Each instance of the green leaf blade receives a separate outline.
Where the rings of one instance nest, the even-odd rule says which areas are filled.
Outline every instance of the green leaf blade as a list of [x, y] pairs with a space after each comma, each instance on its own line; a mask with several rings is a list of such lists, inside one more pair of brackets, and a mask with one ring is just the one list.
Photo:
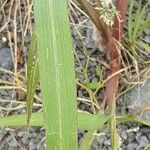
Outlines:
[[[0, 127], [11, 126], [26, 126], [27, 124], [26, 122], [27, 114], [17, 114], [19, 115], [15, 115], [3, 117], [0, 118]], [[44, 126], [44, 122], [43, 113], [41, 112], [39, 113], [33, 113], [30, 120], [30, 125], [33, 126]]]
[[132, 12], [134, 1], [135, 0], [131, 0], [130, 3], [130, 5], [128, 15], [128, 35], [130, 40], [132, 40], [133, 24], [132, 17]]
[[111, 118], [105, 115], [95, 115], [85, 112], [79, 112], [78, 115], [78, 125], [79, 129], [88, 130], [96, 130], [101, 128], [101, 127]]
[[69, 24], [67, 13], [67, 6], [65, 0], [34, 0], [34, 6], [36, 25], [36, 31], [38, 47], [39, 59], [39, 65], [41, 81], [41, 85], [43, 104], [45, 122], [46, 134], [46, 143], [47, 149], [53, 149], [62, 150], [60, 149], [70, 150], [70, 148], [74, 150], [77, 149], [77, 129], [76, 106], [76, 101], [75, 80], [74, 67], [73, 54], [70, 35]]
[[28, 126], [31, 118], [33, 106], [34, 96], [36, 87], [38, 80], [38, 69], [37, 56], [36, 56], [37, 54], [36, 49], [37, 51], [36, 43], [37, 45], [36, 41], [36, 37], [34, 32], [32, 35], [32, 36], [30, 45], [28, 53], [27, 71], [27, 124]]
[[135, 24], [134, 22], [135, 25], [133, 33], [133, 38], [134, 40], [137, 36], [142, 24], [143, 18], [142, 18], [144, 15], [145, 11], [148, 6], [149, 3], [147, 3], [141, 10], [141, 5], [142, 5], [141, 3], [136, 13], [135, 20]]
[[143, 21], [142, 25], [139, 30], [138, 35], [139, 35], [146, 30], [146, 27], [147, 29], [150, 25], [150, 15], [148, 16], [147, 16], [146, 20]]
[[137, 41], [136, 44], [140, 47], [144, 48], [147, 53], [150, 53], [150, 46], [147, 44], [141, 41]]

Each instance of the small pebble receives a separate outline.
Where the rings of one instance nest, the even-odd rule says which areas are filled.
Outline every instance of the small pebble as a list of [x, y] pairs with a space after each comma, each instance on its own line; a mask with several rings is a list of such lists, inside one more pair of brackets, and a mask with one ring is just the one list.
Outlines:
[[145, 42], [150, 44], [150, 36], [145, 36], [144, 41], [145, 39]]
[[102, 136], [98, 136], [97, 139], [98, 143], [103, 144], [105, 140], [106, 142], [107, 138], [105, 135], [100, 135]]
[[129, 143], [127, 146], [127, 150], [136, 150], [137, 146], [138, 146], [137, 143]]
[[104, 143], [104, 145], [108, 146], [112, 145], [111, 144], [110, 140], [106, 140]]
[[36, 150], [37, 145], [38, 144], [34, 143], [34, 139], [30, 139], [32, 140], [29, 142], [29, 149], [32, 150]]
[[44, 145], [42, 144], [39, 145], [38, 143], [37, 150], [45, 150], [46, 149]]
[[127, 133], [126, 132], [122, 132], [121, 135], [121, 136], [123, 140], [127, 140]]
[[0, 50], [0, 67], [1, 67], [8, 70], [12, 70], [13, 68], [13, 58], [12, 60], [11, 50], [8, 48], [3, 48], [1, 49]]
[[140, 141], [142, 134], [141, 132], [138, 132], [135, 137], [137, 143], [138, 143], [139, 145]]
[[149, 141], [146, 136], [142, 136], [140, 140], [140, 147], [144, 147], [149, 144]]
[[15, 141], [14, 139], [9, 142], [10, 147], [17, 147], [17, 144], [18, 146], [16, 139]]

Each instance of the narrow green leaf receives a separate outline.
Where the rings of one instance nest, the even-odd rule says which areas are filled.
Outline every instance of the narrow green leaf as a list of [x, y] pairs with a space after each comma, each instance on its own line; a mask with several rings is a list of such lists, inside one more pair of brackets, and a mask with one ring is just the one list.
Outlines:
[[[110, 117], [109, 117], [105, 115], [95, 115], [85, 112], [80, 112], [82, 111], [78, 112], [78, 128], [82, 130], [95, 130], [99, 129], [108, 121]], [[18, 114], [20, 115], [15, 115], [3, 117], [0, 118], [0, 125], [1, 127], [6, 126], [24, 126], [28, 125], [26, 123], [27, 114]], [[33, 113], [31, 119], [30, 125], [33, 126], [45, 126], [44, 121], [43, 112], [39, 112], [41, 113]]]
[[36, 37], [34, 33], [32, 33], [32, 36], [30, 45], [28, 53], [27, 70], [27, 115], [28, 113], [27, 118], [27, 124], [29, 125], [30, 120], [32, 113], [33, 105], [35, 90], [37, 84], [38, 78], [38, 71], [37, 56], [36, 56], [37, 54], [36, 49], [37, 51], [36, 43], [37, 45], [36, 41]]
[[[134, 37], [137, 30], [139, 26], [139, 24], [141, 24], [140, 20], [141, 22], [140, 18], [141, 20], [141, 13], [142, 7], [141, 0], [138, 5], [138, 9], [136, 10], [135, 11], [135, 15], [134, 17], [132, 12], [132, 20], [134, 18], [133, 28], [133, 32], [132, 37]], [[135, 2], [134, 3], [135, 5]]]
[[145, 19], [147, 20], [143, 20], [143, 22], [139, 29], [138, 35], [139, 35], [146, 30], [146, 27], [147, 29], [150, 25], [150, 15]]
[[41, 86], [43, 105], [44, 113], [44, 117], [46, 132], [46, 146], [47, 150], [71, 150], [69, 149], [76, 150], [77, 148], [77, 128], [76, 105], [76, 98], [75, 81], [74, 64], [73, 55], [72, 44], [69, 27], [69, 22], [67, 14], [67, 7], [66, 0], [34, 0], [34, 9], [35, 21], [37, 40], [38, 51], [39, 63], [39, 68], [41, 80]]
[[96, 129], [101, 129], [104, 125], [105, 123], [109, 121], [110, 117], [105, 115], [99, 114], [100, 115], [95, 115], [85, 112], [78, 112], [78, 128], [82, 130], [82, 129], [84, 130], [88, 130], [88, 131], [85, 135], [81, 142], [81, 145], [79, 149], [82, 150], [90, 150], [90, 145], [93, 139], [93, 135], [94, 131], [98, 130]]
[[86, 87], [89, 89], [90, 89], [94, 90], [98, 88], [99, 84], [98, 82], [94, 81], [93, 82], [89, 83], [91, 82], [86, 83]]
[[149, 54], [150, 52], [150, 46], [147, 44], [141, 41], [137, 41], [136, 44], [141, 47], [145, 49]]
[[[86, 112], [86, 117], [83, 116], [85, 116], [85, 112], [78, 112], [78, 125], [79, 129], [89, 130], [90, 131], [94, 132], [96, 130], [101, 128], [102, 127], [101, 123], [100, 125], [93, 126], [93, 124], [97, 124], [97, 120], [98, 122], [100, 117], [99, 115], [94, 115], [87, 113]], [[3, 117], [0, 118], [0, 125], [1, 127], [8, 126], [24, 126], [28, 125], [26, 123], [27, 114], [18, 114], [20, 115], [15, 115]], [[150, 122], [141, 120], [137, 116], [133, 115], [125, 115], [121, 116], [116, 116], [116, 122], [117, 124], [127, 122], [135, 122], [148, 126], [150, 126]], [[30, 121], [31, 126], [44, 126], [44, 121], [43, 112], [39, 112], [41, 113], [33, 113], [31, 119], [31, 123]], [[90, 126], [89, 121], [85, 120], [87, 119], [92, 119], [93, 122], [91, 127], [88, 126]], [[110, 117], [107, 116], [105, 117], [109, 119], [107, 120], [106, 121], [105, 123], [104, 121], [103, 125], [107, 122], [110, 122]], [[95, 128], [93, 127], [95, 126]]]
[[96, 70], [95, 68], [96, 72], [97, 77], [98, 76], [101, 76], [102, 75], [102, 71], [100, 67], [101, 66], [96, 66]]
[[128, 35], [130, 40], [133, 40], [131, 39], [132, 37], [133, 27], [132, 14], [133, 5], [135, 0], [130, 0], [130, 4], [128, 16]]
[[89, 130], [94, 130], [99, 129], [111, 118], [105, 115], [95, 115], [85, 112], [79, 112], [78, 115], [78, 126], [80, 129]]
[[93, 134], [95, 130], [91, 130], [89, 131], [85, 134], [83, 140], [82, 138], [81, 144], [79, 148], [79, 150], [90, 150], [91, 149], [90, 146], [92, 142], [93, 138], [92, 139], [93, 135]]
[[[3, 117], [0, 117], [0, 125], [1, 127], [10, 126], [26, 126], [27, 124], [26, 122], [27, 114], [18, 114], [20, 115], [15, 115]], [[33, 126], [44, 126], [44, 124], [43, 113], [33, 113], [31, 118], [30, 121], [30, 125]]]
[[142, 120], [139, 118], [137, 117], [139, 116], [131, 115], [124, 115], [122, 116], [118, 116], [116, 117], [117, 123], [117, 124], [127, 122], [135, 122], [148, 126], [150, 126], [150, 120], [149, 122], [147, 121]]
[[142, 24], [143, 18], [142, 18], [144, 15], [146, 9], [149, 3], [147, 3], [141, 10], [141, 4], [137, 7], [139, 7], [136, 13], [134, 25], [133, 38], [133, 39], [137, 37], [139, 29], [140, 29]]

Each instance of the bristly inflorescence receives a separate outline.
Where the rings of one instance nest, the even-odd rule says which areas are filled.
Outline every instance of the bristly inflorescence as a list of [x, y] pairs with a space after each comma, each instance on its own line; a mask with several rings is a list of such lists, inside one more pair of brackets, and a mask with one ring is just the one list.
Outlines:
[[103, 20], [107, 25], [111, 27], [113, 25], [114, 21], [114, 17], [117, 16], [118, 18], [119, 14], [119, 13], [116, 8], [115, 5], [114, 5], [112, 0], [99, 0], [100, 4], [100, 9], [99, 7], [100, 15], [100, 19], [104, 19]]

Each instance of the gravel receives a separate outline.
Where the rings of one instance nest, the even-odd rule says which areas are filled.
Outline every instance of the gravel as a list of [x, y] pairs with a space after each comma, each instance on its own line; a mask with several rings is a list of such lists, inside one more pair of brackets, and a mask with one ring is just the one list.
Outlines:
[[[131, 113], [135, 114], [137, 113], [141, 114], [139, 112], [142, 108], [143, 110], [143, 107], [149, 104], [150, 90], [150, 80], [146, 81], [143, 85], [135, 87], [134, 89], [130, 90], [126, 96], [127, 105], [129, 112], [129, 113], [133, 114]], [[150, 121], [150, 109], [148, 110], [142, 114], [143, 115], [138, 117], [140, 117], [144, 120], [146, 121]]]
[[127, 150], [136, 150], [136, 149], [138, 145], [135, 143], [131, 143], [127, 145]]
[[0, 135], [1, 140], [0, 145], [0, 150], [9, 150], [10, 148], [20, 150], [37, 150], [37, 149], [41, 150], [45, 150], [45, 146], [44, 142], [45, 132], [43, 129], [44, 128], [34, 127], [36, 128], [32, 128], [32, 130], [29, 130], [29, 132], [25, 129], [19, 129], [15, 130], [8, 128], [1, 128], [0, 133], [1, 137]]
[[8, 70], [12, 70], [13, 68], [13, 61], [11, 53], [11, 50], [10, 49], [5, 47], [5, 48], [0, 49], [0, 67], [1, 67]]
[[[131, 128], [131, 125], [128, 126], [128, 123], [121, 125], [118, 126], [118, 131], [120, 138], [121, 142], [120, 140], [121, 145], [120, 146], [120, 150], [141, 150], [145, 148], [150, 142], [150, 137], [147, 136], [150, 134], [150, 132], [145, 133], [141, 131], [144, 129], [149, 127], [141, 126], [139, 126], [139, 130], [137, 130], [137, 126], [132, 127], [132, 131], [130, 128]], [[111, 149], [111, 145], [110, 136], [108, 133], [106, 135], [105, 133], [99, 136], [96, 136], [91, 147], [92, 150]]]

